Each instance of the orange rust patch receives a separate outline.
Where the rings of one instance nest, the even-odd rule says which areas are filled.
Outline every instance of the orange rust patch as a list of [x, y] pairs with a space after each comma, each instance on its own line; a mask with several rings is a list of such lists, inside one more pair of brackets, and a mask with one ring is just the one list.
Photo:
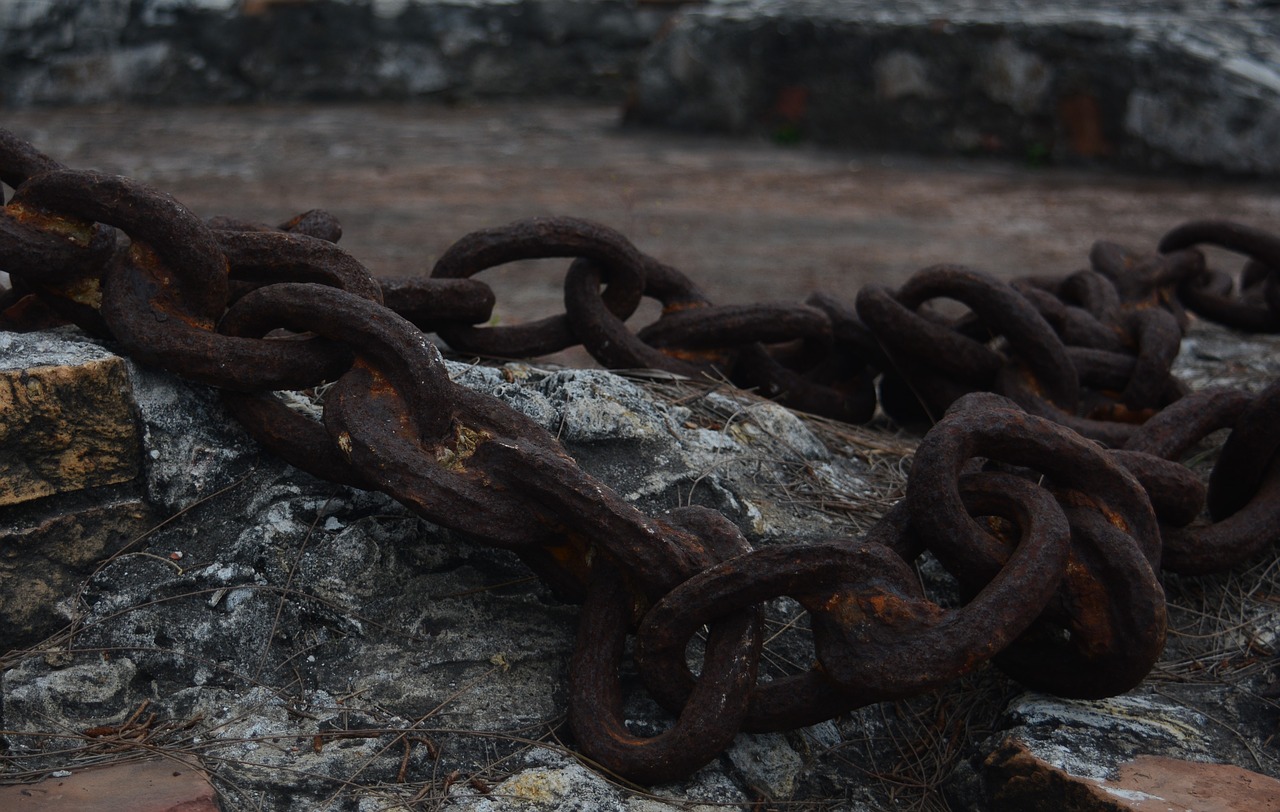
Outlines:
[[802, 85], [794, 85], [781, 88], [777, 94], [773, 110], [774, 114], [783, 120], [789, 122], [797, 122], [804, 118], [807, 112], [810, 95], [809, 89]]
[[5, 207], [6, 213], [14, 220], [45, 232], [55, 233], [82, 247], [88, 247], [92, 241], [94, 223], [54, 214], [38, 209], [25, 207], [19, 202], [12, 202]]
[[1100, 505], [1089, 495], [1074, 489], [1064, 489], [1059, 491], [1055, 491], [1056, 498], [1065, 506], [1098, 509]]
[[1076, 93], [1062, 97], [1057, 106], [1058, 116], [1067, 135], [1071, 150], [1076, 154], [1087, 158], [1108, 156], [1113, 152], [1112, 147], [1105, 136], [1102, 112], [1096, 98], [1088, 94]]
[[542, 548], [563, 571], [567, 573], [580, 584], [585, 585], [589, 582], [593, 552], [589, 540], [582, 534], [570, 531], [564, 533], [563, 542], [546, 546]]
[[692, 309], [705, 307], [705, 304], [698, 302], [685, 301], [664, 305], [661, 311], [664, 315]]
[[1125, 532], [1129, 532], [1130, 527], [1128, 523], [1122, 515], [1104, 506], [1100, 506], [1100, 510], [1108, 522], [1117, 528]]
[[[152, 270], [169, 270], [160, 256], [148, 243], [135, 241], [130, 244], [129, 255], [138, 266]], [[164, 273], [156, 279], [167, 287], [173, 284], [172, 274]]]
[[1025, 366], [1019, 365], [1016, 372], [1018, 377], [1026, 386], [1029, 391], [1038, 397], [1046, 399], [1045, 391], [1038, 378]]
[[884, 623], [897, 626], [908, 624], [918, 624], [945, 614], [945, 610], [932, 605], [923, 605], [918, 601], [903, 598], [892, 593], [878, 592], [859, 598], [860, 609]]
[[398, 398], [399, 394], [384, 374], [377, 368], [373, 366], [366, 360], [358, 357], [353, 364], [353, 368], [360, 368], [366, 371], [371, 379], [368, 384], [368, 390], [372, 395], [384, 397], [393, 396]]
[[694, 350], [670, 348], [661, 348], [660, 350], [665, 356], [696, 363], [709, 363], [722, 362], [724, 358], [724, 353], [716, 350]]

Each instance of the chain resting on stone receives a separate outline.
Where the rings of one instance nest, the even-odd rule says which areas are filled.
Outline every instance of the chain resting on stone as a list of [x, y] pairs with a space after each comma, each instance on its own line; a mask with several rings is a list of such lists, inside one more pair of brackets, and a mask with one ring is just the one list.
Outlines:
[[[1229, 222], [1196, 221], [1172, 229], [1151, 254], [1099, 242], [1084, 271], [1005, 282], [971, 268], [942, 264], [921, 270], [898, 289], [869, 285], [850, 304], [817, 293], [804, 304], [717, 306], [683, 273], [650, 257], [607, 226], [572, 218], [535, 218], [466, 235], [446, 251], [425, 279], [378, 279], [337, 245], [342, 227], [319, 209], [274, 227], [225, 218], [202, 221], [171, 196], [128, 178], [68, 169], [10, 133], [0, 131], [0, 178], [15, 190], [0, 212], [0, 266], [13, 281], [0, 295], [0, 329], [24, 330], [71, 322], [144, 362], [222, 390], [229, 408], [266, 448], [321, 478], [387, 493], [424, 517], [476, 541], [512, 550], [563, 596], [586, 602], [571, 663], [569, 717], [579, 747], [592, 761], [633, 780], [652, 783], [682, 778], [720, 754], [740, 731], [782, 730], [816, 723], [857, 707], [927, 692], [991, 662], [1028, 687], [1072, 697], [1110, 697], [1141, 683], [1162, 651], [1167, 624], [1160, 572], [1205, 573], [1232, 568], [1275, 544], [1280, 532], [1280, 382], [1254, 396], [1232, 388], [1190, 392], [1170, 371], [1192, 313], [1244, 331], [1280, 332], [1280, 235]], [[603, 365], [726, 379], [796, 409], [860, 424], [877, 412], [923, 433], [903, 501], [864, 537], [755, 549], [729, 520], [702, 507], [647, 516], [586, 472], [533, 419], [450, 380], [431, 332], [462, 354], [526, 358], [583, 344]], [[565, 313], [526, 325], [487, 328], [496, 298], [477, 275], [504, 262], [565, 257]], [[768, 682], [758, 681], [764, 603], [786, 595], [809, 613], [816, 661], [806, 671]], [[619, 672], [629, 635], [646, 688], [677, 720], [664, 734], [640, 738], [625, 728]], [[944, 607], [927, 597], [911, 563], [927, 551], [956, 579], [964, 604]], [[1201, 441], [1220, 428], [1232, 430], [1206, 485], [1182, 463]], [[271, 392], [330, 384], [319, 422], [287, 408]], [[1207, 265], [1198, 245], [1223, 247], [1248, 259], [1239, 281]], [[636, 333], [625, 324], [645, 296], [661, 302], [662, 316]], [[696, 678], [685, 657], [689, 641], [703, 626], [710, 630]], [[930, 303], [958, 300], [966, 315], [944, 318]]]

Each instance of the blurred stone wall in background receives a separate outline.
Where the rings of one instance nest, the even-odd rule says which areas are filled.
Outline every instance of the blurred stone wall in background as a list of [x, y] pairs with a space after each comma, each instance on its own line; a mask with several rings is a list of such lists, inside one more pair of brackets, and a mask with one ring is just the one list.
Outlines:
[[226, 102], [570, 97], [625, 105], [626, 121], [648, 125], [809, 141], [866, 149], [1003, 157], [1033, 162], [1096, 163], [1134, 169], [1197, 169], [1252, 176], [1280, 174], [1280, 13], [1276, 0], [1132, 0], [1124, 3], [955, 0], [727, 0], [685, 3], [675, 0], [0, 0], [0, 105], [11, 107], [119, 102], [157, 104]]
[[636, 4], [627, 0], [455, 0], [446, 3], [417, 0], [1, 0], [0, 5], [0, 98], [6, 106], [115, 102], [178, 103], [231, 101], [443, 98], [537, 94], [620, 99], [642, 52], [653, 40], [672, 6]]

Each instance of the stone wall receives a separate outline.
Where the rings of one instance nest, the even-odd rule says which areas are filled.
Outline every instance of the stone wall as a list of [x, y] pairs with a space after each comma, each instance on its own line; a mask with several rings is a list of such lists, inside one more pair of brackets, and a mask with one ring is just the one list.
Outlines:
[[1030, 162], [1095, 162], [1132, 168], [1199, 167], [1244, 174], [1273, 174], [1280, 170], [1280, 23], [1276, 9], [1249, 2], [1174, 3], [908, 2], [904, 3], [749, 0], [690, 9], [681, 15], [668, 36], [646, 53], [629, 117], [633, 121], [687, 129], [762, 134], [781, 140], [805, 140], [875, 149], [1009, 157]]
[[623, 103], [632, 123], [680, 129], [761, 135], [784, 142], [807, 141], [864, 149], [1003, 157], [1028, 163], [1093, 163], [1130, 169], [1194, 168], [1249, 176], [1280, 174], [1280, 27], [1275, 0], [1131, 0], [1127, 3], [966, 0], [918, 0], [888, 4], [871, 0], [717, 0], [684, 4], [675, 0], [0, 0], [0, 105], [10, 107], [121, 102], [154, 104], [271, 101], [459, 99], [559, 96]]
[[534, 94], [619, 99], [641, 53], [670, 13], [670, 6], [641, 5], [623, 0], [247, 0], [0, 0], [0, 104], [16, 106], [110, 102], [173, 103], [282, 100], [453, 98]]

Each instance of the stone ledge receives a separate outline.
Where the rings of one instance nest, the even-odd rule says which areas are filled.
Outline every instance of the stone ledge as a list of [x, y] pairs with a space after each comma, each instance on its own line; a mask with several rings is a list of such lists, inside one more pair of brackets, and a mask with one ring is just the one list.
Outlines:
[[1186, 168], [1261, 177], [1280, 174], [1280, 155], [1271, 147], [1280, 136], [1280, 29], [1273, 0], [1141, 0], [1116, 7], [1093, 0], [1051, 4], [1021, 0], [924, 0], [887, 4], [864, 0], [718, 0], [690, 3], [662, 0], [51, 0], [45, 3], [0, 0], [0, 104], [10, 107], [127, 102], [165, 104], [300, 100], [384, 100], [567, 97], [628, 102], [627, 121], [673, 128], [761, 134], [783, 141], [808, 140], [863, 149], [1005, 157], [1032, 162], [1095, 163], [1132, 169]]
[[1009, 740], [986, 760], [990, 773], [1002, 780], [991, 805], [994, 812], [1196, 812], [1274, 812], [1280, 809], [1280, 781], [1233, 765], [1182, 760], [1144, 754], [1117, 766], [1115, 778], [1100, 778], [1075, 775], [1037, 754], [1015, 738]]
[[219, 812], [216, 793], [207, 776], [200, 770], [173, 758], [161, 758], [140, 762], [118, 764], [76, 771], [63, 771], [35, 784], [0, 787], [0, 808], [22, 812], [62, 812], [72, 809], [84, 812]]
[[977, 767], [984, 796], [992, 812], [1173, 812], [1280, 812], [1280, 781], [1229, 763], [1248, 764], [1254, 756], [1234, 733], [1199, 710], [1200, 705], [1218, 709], [1228, 701], [1247, 702], [1246, 697], [1229, 698], [1218, 689], [1205, 687], [1203, 699], [1180, 702], [1144, 685], [1124, 695], [1103, 700], [1067, 700], [1029, 692], [1013, 700], [1006, 710], [1007, 729], [987, 741], [988, 754]]
[[672, 11], [670, 5], [618, 0], [262, 0], [142, 0], [55, 0], [34, 4], [19, 0], [0, 0], [0, 103], [10, 106], [119, 102], [172, 103], [285, 100], [456, 98], [533, 95], [621, 99], [638, 59]]
[[124, 360], [82, 343], [65, 352], [51, 349], [51, 345], [26, 339], [22, 334], [0, 333], [0, 508], [62, 493], [130, 481], [139, 475], [142, 447]]
[[744, 0], [718, 3], [681, 12], [665, 37], [644, 55], [629, 121], [696, 130], [763, 134], [782, 140], [802, 139], [861, 148], [1011, 157], [1029, 161], [1096, 162], [1133, 169], [1187, 167], [1242, 174], [1280, 174], [1280, 157], [1272, 147], [1280, 135], [1280, 25], [1265, 4], [1214, 2], [1192, 6], [1174, 2], [1127, 4], [1123, 12], [1095, 3], [1066, 4], [935, 2], [900, 3]]

